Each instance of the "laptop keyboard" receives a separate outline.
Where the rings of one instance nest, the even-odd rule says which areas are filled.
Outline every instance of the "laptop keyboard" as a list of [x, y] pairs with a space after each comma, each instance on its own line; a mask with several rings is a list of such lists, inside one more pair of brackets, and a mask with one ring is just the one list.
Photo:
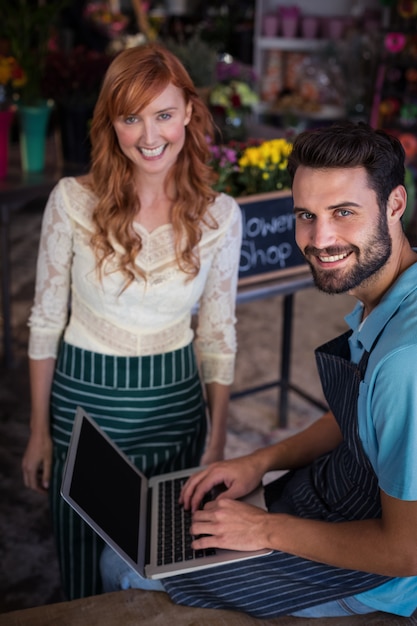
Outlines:
[[190, 533], [191, 518], [192, 518], [191, 512], [186, 510], [178, 504], [181, 489], [187, 478], [181, 478], [166, 481], [158, 484], [159, 511], [158, 528], [158, 550], [157, 559], [158, 565], [177, 563], [196, 559], [215, 554], [217, 552], [213, 548], [202, 550], [192, 550], [191, 545], [193, 538]]

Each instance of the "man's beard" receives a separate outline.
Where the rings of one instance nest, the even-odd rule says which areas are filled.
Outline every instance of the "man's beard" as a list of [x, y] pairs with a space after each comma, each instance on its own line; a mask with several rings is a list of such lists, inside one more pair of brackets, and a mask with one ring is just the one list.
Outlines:
[[[366, 286], [374, 281], [379, 271], [386, 263], [391, 255], [392, 243], [387, 224], [385, 214], [381, 214], [378, 223], [377, 230], [367, 243], [366, 248], [362, 248], [362, 252], [358, 247], [352, 246], [351, 253], [355, 255], [357, 259], [356, 266], [348, 270], [339, 269], [331, 270], [319, 269], [310, 262], [308, 257], [313, 253], [317, 255], [318, 250], [312, 247], [306, 247], [304, 251], [306, 259], [310, 266], [316, 287], [325, 293], [332, 294], [345, 293], [361, 285]], [[345, 251], [339, 249], [328, 248], [319, 251], [328, 255], [340, 254]]]

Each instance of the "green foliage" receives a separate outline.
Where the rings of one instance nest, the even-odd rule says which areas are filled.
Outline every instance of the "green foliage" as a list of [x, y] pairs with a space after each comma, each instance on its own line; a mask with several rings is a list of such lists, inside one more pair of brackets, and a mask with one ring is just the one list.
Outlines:
[[0, 13], [2, 17], [0, 29], [1, 35], [9, 44], [10, 52], [15, 58], [25, 73], [25, 83], [20, 91], [22, 102], [29, 104], [36, 102], [41, 96], [41, 81], [48, 49], [48, 45], [53, 29], [62, 9], [66, 5], [68, 0], [46, 0], [41, 4], [34, 0], [0, 0]]
[[164, 41], [164, 45], [174, 54], [175, 54], [185, 67], [196, 87], [206, 87], [212, 85], [216, 79], [217, 51], [211, 46], [202, 40], [197, 32], [184, 43], [178, 43], [172, 40]]

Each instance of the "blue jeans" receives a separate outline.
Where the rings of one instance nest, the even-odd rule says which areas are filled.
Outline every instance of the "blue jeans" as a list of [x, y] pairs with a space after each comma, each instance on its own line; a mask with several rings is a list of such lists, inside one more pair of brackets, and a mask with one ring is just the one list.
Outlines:
[[[138, 574], [110, 548], [106, 546], [102, 553], [100, 567], [104, 592], [109, 592], [134, 588], [155, 591], [165, 591], [163, 584], [159, 579], [147, 579], [142, 577]], [[376, 610], [365, 605], [352, 596], [351, 597], [329, 602], [319, 605], [291, 613], [291, 615], [299, 617], [326, 617], [347, 616], [357, 614], [364, 614], [373, 612]]]
[[346, 616], [358, 614], [365, 614], [375, 612], [376, 609], [367, 606], [358, 600], [353, 596], [350, 597], [332, 601], [291, 613], [292, 616], [317, 618], [322, 617], [331, 617]]

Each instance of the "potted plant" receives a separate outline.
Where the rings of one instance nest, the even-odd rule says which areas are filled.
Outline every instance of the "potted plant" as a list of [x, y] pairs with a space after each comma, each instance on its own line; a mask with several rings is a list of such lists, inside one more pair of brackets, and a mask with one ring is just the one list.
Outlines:
[[24, 80], [19, 90], [17, 104], [20, 124], [22, 167], [24, 171], [33, 172], [42, 171], [44, 167], [45, 143], [47, 127], [52, 104], [43, 98], [42, 87], [42, 77], [49, 44], [54, 24], [64, 4], [65, 0], [0, 0], [0, 12], [2, 16], [0, 28], [0, 33], [7, 43], [10, 53], [16, 60], [22, 69], [24, 76]]

